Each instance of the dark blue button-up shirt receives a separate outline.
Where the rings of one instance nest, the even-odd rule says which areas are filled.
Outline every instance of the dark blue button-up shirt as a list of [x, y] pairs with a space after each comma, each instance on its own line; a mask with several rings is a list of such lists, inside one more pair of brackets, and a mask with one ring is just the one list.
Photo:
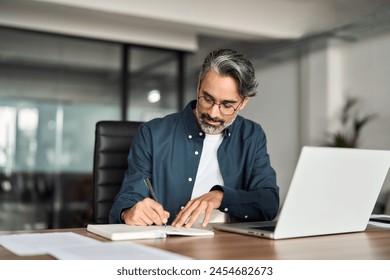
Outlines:
[[[197, 101], [191, 101], [182, 112], [176, 113], [141, 124], [131, 147], [128, 158], [128, 167], [121, 188], [114, 201], [110, 214], [110, 223], [121, 223], [120, 215], [122, 211], [134, 205], [150, 195], [144, 183], [145, 176], [151, 178], [158, 202], [162, 204], [165, 210], [171, 213], [168, 223], [172, 222], [178, 212], [190, 200], [200, 160], [205, 135], [198, 124], [193, 112]], [[276, 175], [274, 170], [271, 166], [266, 146], [266, 136], [260, 125], [238, 115], [232, 125], [224, 130], [224, 137], [217, 153], [220, 169], [225, 186], [210, 186], [210, 189], [217, 188], [224, 192], [223, 199], [219, 210], [229, 215], [232, 220], [245, 221], [271, 220], [276, 216], [279, 206], [279, 189], [276, 183]]]

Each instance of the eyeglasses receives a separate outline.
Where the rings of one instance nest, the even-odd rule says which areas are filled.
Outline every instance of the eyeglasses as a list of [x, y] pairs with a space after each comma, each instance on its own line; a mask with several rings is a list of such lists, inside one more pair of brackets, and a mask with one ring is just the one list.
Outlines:
[[243, 98], [236, 108], [232, 104], [228, 103], [216, 103], [211, 97], [205, 96], [199, 96], [198, 99], [198, 104], [205, 109], [210, 109], [215, 105], [217, 105], [219, 108], [221, 114], [224, 115], [233, 115], [238, 109], [241, 105], [244, 100]]

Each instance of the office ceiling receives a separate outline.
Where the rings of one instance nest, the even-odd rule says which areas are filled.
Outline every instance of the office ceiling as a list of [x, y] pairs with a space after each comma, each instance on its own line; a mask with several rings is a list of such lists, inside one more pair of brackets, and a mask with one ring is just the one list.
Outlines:
[[312, 34], [329, 30], [352, 23], [381, 9], [389, 0], [243, 0], [239, 1], [217, 0], [170, 0], [166, 1], [148, 0], [139, 1], [117, 0], [93, 0], [35, 0], [35, 2], [60, 5], [80, 9], [90, 10], [99, 13], [109, 14], [113, 17], [118, 16], [124, 16], [141, 24], [152, 25], [156, 28], [168, 28], [203, 35], [244, 39], [295, 39]]
[[[211, 45], [214, 39], [227, 40], [240, 40], [257, 43], [261, 42], [287, 40], [300, 40], [304, 38], [338, 30], [340, 33], [342, 28], [352, 27], [366, 20], [377, 21], [377, 15], [386, 11], [389, 18], [390, 0], [243, 0], [239, 1], [219, 0], [168, 0], [164, 1], [152, 0], [133, 1], [125, 0], [9, 0], [0, 0], [0, 24], [53, 32], [57, 21], [62, 28], [57, 27], [59, 32], [68, 33], [73, 31], [78, 35], [98, 36], [97, 31], [85, 29], [83, 34], [80, 18], [84, 20], [83, 25], [93, 25], [100, 21], [100, 29], [106, 28], [106, 39], [129, 41], [133, 38], [140, 41], [134, 43], [153, 44], [153, 37], [163, 34], [168, 42], [182, 39], [181, 43], [191, 41], [191, 38], [203, 38], [203, 42], [209, 41]], [[184, 49], [196, 51], [196, 41], [191, 45], [182, 46]], [[117, 32], [116, 37], [107, 35]], [[171, 48], [179, 48], [177, 43]], [[131, 30], [138, 33], [139, 39]], [[149, 41], [145, 36], [150, 36]]]

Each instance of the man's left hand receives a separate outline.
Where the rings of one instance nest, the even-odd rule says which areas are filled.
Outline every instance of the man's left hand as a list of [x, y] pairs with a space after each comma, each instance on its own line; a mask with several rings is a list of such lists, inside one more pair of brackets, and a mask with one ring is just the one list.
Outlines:
[[208, 223], [211, 217], [212, 211], [220, 207], [223, 196], [223, 192], [219, 190], [213, 190], [197, 198], [190, 200], [186, 205], [177, 215], [172, 223], [172, 226], [179, 227], [183, 226], [189, 228], [193, 225], [198, 218], [201, 213], [204, 212], [204, 218], [202, 222], [202, 226], [205, 227]]

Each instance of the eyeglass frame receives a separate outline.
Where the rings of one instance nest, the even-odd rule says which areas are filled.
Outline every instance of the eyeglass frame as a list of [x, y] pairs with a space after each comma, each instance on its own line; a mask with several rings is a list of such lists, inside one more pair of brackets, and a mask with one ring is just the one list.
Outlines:
[[[228, 104], [235, 110], [230, 114], [226, 114], [221, 111], [221, 105], [223, 105], [223, 103], [218, 103], [214, 100], [209, 97], [204, 96], [206, 95], [202, 95], [197, 97], [198, 101], [198, 103], [200, 98], [204, 98], [206, 101], [208, 97], [210, 99], [212, 99], [209, 101], [212, 101], [212, 105], [207, 109], [209, 110], [211, 109], [215, 106], [213, 105], [218, 105], [219, 112], [223, 115], [228, 116], [234, 115], [236, 112], [240, 107], [245, 99], [245, 97], [241, 99], [240, 103], [235, 108], [232, 104]], [[207, 101], [205, 102], [208, 103]]]

